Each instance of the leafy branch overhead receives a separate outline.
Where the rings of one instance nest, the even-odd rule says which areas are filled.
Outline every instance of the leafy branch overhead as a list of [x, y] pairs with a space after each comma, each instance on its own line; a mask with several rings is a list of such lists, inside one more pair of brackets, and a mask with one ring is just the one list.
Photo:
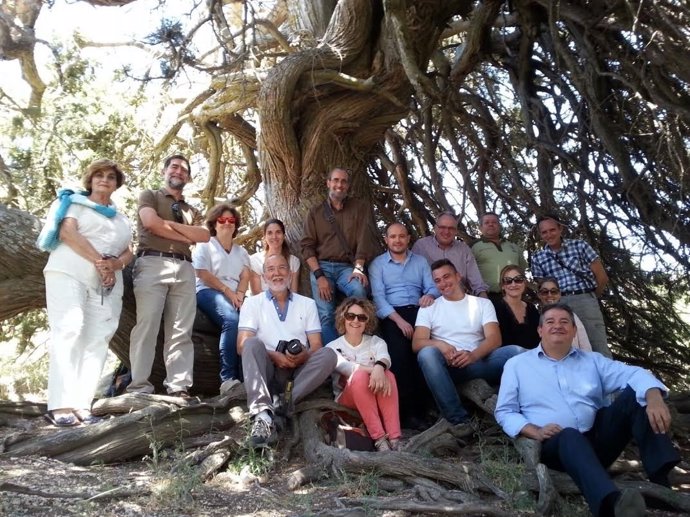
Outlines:
[[[201, 180], [203, 202], [210, 206], [218, 196], [240, 201], [250, 229], [268, 214], [286, 221], [290, 242], [299, 240], [304, 213], [324, 195], [323, 175], [334, 164], [355, 169], [354, 191], [374, 204], [380, 226], [395, 219], [408, 223], [415, 237], [427, 233], [434, 214], [449, 208], [460, 212], [463, 233], [476, 236], [476, 213], [489, 210], [501, 213], [506, 234], [533, 252], [539, 245], [532, 229], [537, 213], [557, 210], [573, 232], [594, 245], [611, 275], [611, 287], [604, 300], [609, 335], [619, 357], [654, 367], [670, 382], [681, 383], [690, 357], [690, 331], [678, 312], [687, 302], [690, 251], [689, 152], [690, 126], [690, 7], [674, 0], [640, 1], [523, 0], [474, 2], [459, 0], [356, 0], [239, 2], [215, 0], [192, 4], [177, 15], [160, 8], [159, 22], [131, 48], [150, 48], [151, 68], [143, 75], [128, 70], [120, 79], [132, 87], [120, 111], [119, 125], [98, 138], [82, 138], [86, 127], [67, 126], [68, 114], [55, 109], [56, 92], [63, 91], [65, 79], [36, 65], [35, 48], [53, 43], [39, 41], [33, 29], [39, 16], [52, 16], [46, 4], [24, 0], [0, 5], [0, 58], [19, 62], [30, 95], [25, 103], [0, 91], [0, 106], [16, 120], [0, 162], [0, 193], [4, 202], [40, 213], [59, 179], [77, 173], [84, 154], [106, 152], [134, 170], [133, 188], [150, 183], [164, 154], [178, 148], [202, 158], [209, 168]], [[176, 103], [177, 119], [156, 134], [135, 122], [138, 107]], [[99, 9], [132, 8], [138, 1], [89, 1]], [[93, 104], [73, 102], [95, 124]], [[55, 66], [67, 70], [66, 56], [55, 53]], [[104, 45], [81, 38], [77, 43], [82, 49]], [[257, 232], [247, 231], [244, 240], [251, 246]], [[84, 91], [92, 79], [83, 74]], [[114, 108], [101, 103], [101, 113]]]

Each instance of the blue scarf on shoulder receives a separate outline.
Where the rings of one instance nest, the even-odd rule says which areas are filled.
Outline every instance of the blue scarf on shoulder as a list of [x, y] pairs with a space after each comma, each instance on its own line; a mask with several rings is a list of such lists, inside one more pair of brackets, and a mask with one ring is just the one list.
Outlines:
[[53, 205], [50, 210], [47, 217], [46, 222], [37, 239], [36, 246], [43, 251], [54, 251], [60, 243], [59, 235], [60, 225], [64, 219], [71, 203], [76, 203], [90, 208], [109, 218], [114, 217], [117, 213], [116, 209], [112, 206], [101, 205], [88, 199], [88, 192], [84, 191], [76, 193], [72, 190], [68, 189], [60, 189], [58, 192], [58, 202]]

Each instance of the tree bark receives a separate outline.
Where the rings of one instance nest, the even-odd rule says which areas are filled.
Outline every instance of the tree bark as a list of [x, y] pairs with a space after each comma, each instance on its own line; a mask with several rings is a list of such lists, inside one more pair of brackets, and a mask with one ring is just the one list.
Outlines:
[[[0, 251], [0, 322], [34, 309], [45, 308], [45, 285], [42, 271], [47, 261], [48, 254], [41, 251], [34, 245], [41, 226], [39, 219], [26, 212], [0, 204], [0, 242], [4, 243]], [[200, 311], [198, 311], [192, 338], [195, 350], [193, 394], [217, 395], [220, 383], [218, 345], [219, 329]], [[123, 306], [118, 329], [110, 344], [111, 349], [124, 364], [129, 365], [129, 340], [131, 331], [136, 322], [136, 303], [132, 289], [131, 266], [124, 271], [125, 292], [123, 298]], [[162, 383], [165, 376], [165, 367], [162, 356], [162, 331], [156, 344], [157, 350], [150, 380], [158, 390], [162, 390]]]
[[39, 219], [26, 212], [21, 211], [0, 203], [0, 240], [2, 247], [0, 254], [0, 321], [20, 314], [28, 310], [45, 307], [45, 287], [42, 271], [47, 261], [48, 254], [41, 252], [34, 244], [41, 226]]

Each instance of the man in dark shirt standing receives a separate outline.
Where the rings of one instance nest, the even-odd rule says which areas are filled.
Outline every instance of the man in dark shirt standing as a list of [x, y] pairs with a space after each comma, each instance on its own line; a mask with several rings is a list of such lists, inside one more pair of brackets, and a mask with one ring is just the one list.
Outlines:
[[154, 387], [148, 380], [153, 364], [159, 327], [163, 316], [165, 337], [163, 351], [167, 375], [164, 383], [169, 394], [186, 397], [192, 384], [194, 352], [191, 335], [196, 312], [195, 274], [191, 261], [190, 246], [197, 242], [207, 242], [210, 238], [208, 229], [202, 226], [203, 218], [200, 212], [186, 202], [182, 193], [184, 187], [191, 179], [189, 162], [184, 156], [174, 155], [165, 160], [163, 172], [165, 184], [160, 190], [143, 190], [139, 196], [138, 207], [138, 224], [139, 246], [133, 273], [134, 292], [137, 305], [137, 322], [131, 333], [130, 354], [132, 381], [126, 390], [130, 392], [153, 393]]
[[349, 170], [338, 167], [332, 169], [326, 182], [329, 190], [327, 199], [322, 203], [312, 208], [307, 216], [304, 227], [304, 236], [301, 242], [301, 253], [309, 268], [313, 297], [316, 303], [322, 328], [323, 344], [327, 344], [338, 337], [334, 322], [334, 315], [336, 304], [336, 290], [347, 296], [366, 298], [367, 294], [368, 279], [364, 269], [365, 263], [374, 256], [375, 244], [373, 233], [373, 219], [371, 209], [364, 200], [347, 197], [351, 179]]

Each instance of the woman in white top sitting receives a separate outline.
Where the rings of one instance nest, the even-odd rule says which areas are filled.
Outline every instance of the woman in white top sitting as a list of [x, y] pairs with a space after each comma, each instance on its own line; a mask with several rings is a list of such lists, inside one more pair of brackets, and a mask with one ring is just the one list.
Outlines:
[[213, 207], [207, 214], [206, 223], [211, 235], [209, 242], [197, 244], [192, 254], [192, 261], [197, 278], [197, 305], [221, 330], [219, 343], [221, 394], [225, 393], [240, 382], [240, 362], [238, 358], [236, 343], [238, 334], [239, 310], [243, 302], [249, 279], [249, 256], [246, 250], [233, 242], [241, 222], [239, 211], [227, 204], [221, 204]]
[[292, 274], [290, 289], [293, 293], [298, 290], [300, 261], [296, 256], [290, 254], [288, 245], [285, 239], [285, 227], [283, 222], [276, 218], [267, 220], [263, 228], [263, 250], [250, 256], [250, 288], [252, 294], [257, 294], [266, 290], [267, 287], [263, 278], [263, 266], [266, 256], [281, 254], [288, 260]]
[[[561, 295], [558, 280], [552, 277], [548, 277], [539, 280], [537, 283], [537, 292], [542, 308], [560, 301]], [[576, 334], [573, 342], [573, 346], [584, 351], [592, 351], [592, 347], [583, 324], [575, 313]]]
[[118, 326], [122, 305], [123, 283], [121, 270], [134, 258], [130, 248], [132, 234], [128, 219], [117, 211], [111, 200], [112, 193], [124, 183], [124, 174], [115, 162], [101, 158], [89, 165], [82, 179], [86, 192], [76, 193], [70, 190], [60, 190], [59, 198], [51, 207], [46, 223], [37, 243], [40, 249], [51, 252], [44, 270], [48, 319], [51, 333], [49, 348], [48, 411], [45, 417], [59, 428], [96, 422], [100, 419], [91, 415], [90, 408], [106, 358], [109, 343]]
[[389, 370], [391, 362], [386, 342], [373, 334], [377, 324], [376, 311], [373, 304], [368, 300], [351, 297], [344, 300], [337, 308], [335, 316], [336, 328], [342, 336], [327, 344], [327, 348], [335, 350], [337, 354], [337, 362], [333, 379], [333, 386], [336, 401], [344, 406], [357, 409], [361, 416], [370, 436], [375, 442], [376, 449], [380, 451], [399, 450], [401, 433], [397, 386], [395, 377]]

